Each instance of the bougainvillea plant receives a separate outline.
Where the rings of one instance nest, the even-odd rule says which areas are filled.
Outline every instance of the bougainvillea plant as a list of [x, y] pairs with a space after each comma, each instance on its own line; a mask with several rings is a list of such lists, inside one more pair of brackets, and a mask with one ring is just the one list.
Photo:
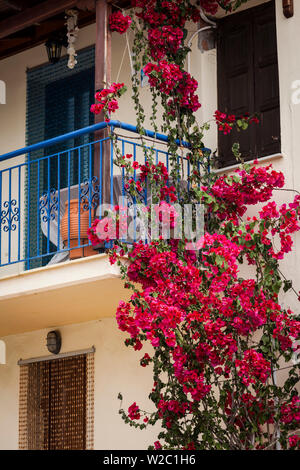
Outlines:
[[[164, 111], [162, 129], [168, 136], [169, 172], [163, 162], [155, 162], [152, 148], [143, 144], [146, 160], [142, 165], [116, 150], [116, 161], [126, 175], [126, 190], [135, 199], [141, 198], [150, 185], [154, 202], [168, 212], [171, 204], [201, 204], [205, 209], [204, 234], [192, 249], [187, 249], [185, 238], [151, 239], [128, 246], [115, 239], [110, 262], [118, 262], [127, 287], [133, 291], [130, 300], [120, 302], [117, 312], [118, 328], [127, 334], [126, 345], [137, 351], [141, 367], [153, 369], [153, 388], [148, 392], [155, 411], [144, 410], [134, 401], [126, 411], [122, 407], [122, 395], [120, 413], [125, 422], [140, 429], [159, 424], [161, 430], [150, 448], [161, 449], [300, 449], [299, 363], [292, 358], [297, 354], [300, 331], [299, 316], [281, 302], [282, 291], [299, 296], [293, 283], [283, 275], [280, 262], [293, 249], [293, 235], [300, 230], [300, 196], [296, 195], [290, 203], [279, 205], [273, 200], [274, 191], [284, 191], [284, 175], [270, 166], [262, 167], [257, 160], [252, 164], [243, 164], [230, 176], [217, 176], [210, 168], [209, 155], [203, 144], [203, 134], [209, 124], [197, 125], [195, 114], [200, 106], [197, 94], [197, 82], [184, 68], [188, 48], [186, 44], [188, 21], [199, 22], [201, 7], [206, 13], [215, 14], [219, 6], [227, 11], [236, 9], [247, 0], [200, 0], [200, 7], [188, 0], [133, 0], [134, 12], [130, 26], [134, 34], [133, 54], [135, 73], [133, 77], [133, 98], [137, 115], [137, 124], [143, 142], [145, 113], [139, 98], [139, 73], [142, 66], [148, 78], [153, 99], [151, 121], [157, 132], [157, 106], [159, 97]], [[219, 131], [227, 134], [235, 127], [241, 130], [257, 123], [257, 116], [228, 116], [220, 110], [214, 114]], [[178, 158], [184, 141], [191, 172], [185, 174]], [[94, 244], [98, 242], [96, 222], [89, 234]], [[173, 212], [172, 228], [181, 223]], [[151, 353], [142, 351], [145, 344], [151, 345]], [[238, 147], [234, 146], [234, 154], [240, 159]], [[127, 262], [123, 263], [120, 255], [127, 254]], [[253, 217], [253, 209], [258, 203], [259, 208]], [[103, 222], [105, 232], [109, 231], [107, 222]], [[251, 214], [246, 212], [252, 206]]]

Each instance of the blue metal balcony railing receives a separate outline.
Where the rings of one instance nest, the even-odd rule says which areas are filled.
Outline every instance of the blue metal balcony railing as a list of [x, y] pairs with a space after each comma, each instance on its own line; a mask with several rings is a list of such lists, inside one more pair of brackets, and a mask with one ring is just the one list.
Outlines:
[[[90, 227], [94, 215], [100, 215], [95, 210], [103, 199], [103, 187], [102, 176], [104, 163], [104, 146], [109, 147], [110, 169], [110, 181], [105, 183], [109, 190], [109, 204], [117, 204], [119, 197], [125, 198], [124, 173], [114, 162], [114, 147], [108, 136], [97, 140], [97, 132], [109, 126], [111, 130], [118, 129], [129, 132], [129, 136], [121, 136], [119, 130], [116, 134], [118, 147], [123, 155], [132, 153], [134, 161], [145, 162], [145, 154], [142, 144], [138, 142], [137, 127], [116, 121], [111, 121], [107, 123], [103, 122], [20, 149], [0, 156], [0, 267], [23, 263], [23, 269], [29, 269], [66, 260], [72, 250], [91, 248], [87, 240], [82, 236], [80, 224], [83, 224], [80, 213], [83, 209], [88, 215], [88, 223]], [[146, 130], [144, 136], [157, 139], [154, 151], [156, 162], [162, 161], [169, 170], [169, 156], [163, 144], [168, 141], [168, 137]], [[77, 200], [78, 208], [78, 235], [75, 242], [70, 238], [70, 201]], [[186, 176], [190, 175], [190, 163], [184, 156], [181, 160], [184, 164]], [[94, 176], [94, 157], [99, 161], [99, 174]], [[67, 239], [62, 240], [62, 224], [67, 224]], [[145, 204], [148, 196], [145, 192]], [[134, 179], [138, 176], [135, 170]], [[188, 147], [186, 143], [182, 147]]]

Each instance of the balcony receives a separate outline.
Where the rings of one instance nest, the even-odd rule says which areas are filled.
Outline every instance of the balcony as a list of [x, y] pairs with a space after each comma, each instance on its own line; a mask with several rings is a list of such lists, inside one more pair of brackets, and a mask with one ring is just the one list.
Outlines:
[[[107, 124], [103, 122], [0, 156], [0, 336], [38, 329], [91, 320], [114, 314], [119, 299], [127, 296], [117, 268], [110, 265], [102, 246], [102, 254], [94, 250], [87, 238], [86, 231], [94, 217], [101, 217], [101, 201], [111, 205], [120, 204], [130, 206], [134, 203], [126, 193], [124, 170], [115, 164], [116, 150], [123, 155], [132, 154], [132, 160], [145, 164], [146, 156], [145, 147], [152, 150], [156, 162], [162, 161], [169, 170], [169, 157], [166, 146], [168, 137], [146, 130], [143, 144], [135, 126], [114, 121]], [[181, 163], [185, 169], [185, 175], [190, 175], [190, 164], [185, 155], [187, 148], [182, 148]], [[75, 211], [75, 237], [73, 232], [72, 206]], [[149, 203], [149, 195], [145, 189], [143, 199], [145, 204]], [[114, 144], [107, 131], [108, 126], [114, 137]], [[138, 233], [134, 232], [131, 242], [138, 237]], [[133, 179], [139, 175], [134, 170]]]

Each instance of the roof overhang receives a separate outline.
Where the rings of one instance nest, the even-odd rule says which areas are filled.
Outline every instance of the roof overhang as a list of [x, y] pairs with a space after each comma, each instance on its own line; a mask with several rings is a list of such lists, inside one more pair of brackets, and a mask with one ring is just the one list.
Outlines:
[[[0, 0], [0, 60], [45, 42], [52, 35], [59, 32], [66, 31], [65, 9], [76, 8], [78, 11], [78, 21], [79, 29], [96, 21], [95, 8], [96, 0], [30, 0], [25, 2], [24, 0]], [[124, 8], [130, 6], [130, 1], [126, 0], [107, 0], [107, 3], [117, 4]]]

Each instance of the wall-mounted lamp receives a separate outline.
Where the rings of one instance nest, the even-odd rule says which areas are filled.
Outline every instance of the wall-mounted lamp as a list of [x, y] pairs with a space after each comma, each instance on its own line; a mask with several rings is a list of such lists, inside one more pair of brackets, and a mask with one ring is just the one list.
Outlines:
[[288, 18], [289, 18], [293, 17], [294, 13], [294, 0], [283, 0], [282, 4], [283, 6], [283, 12], [285, 17]]
[[50, 331], [47, 335], [47, 348], [49, 352], [53, 354], [57, 354], [60, 352], [61, 346], [61, 336], [59, 331], [57, 330], [52, 330], [54, 331]]

